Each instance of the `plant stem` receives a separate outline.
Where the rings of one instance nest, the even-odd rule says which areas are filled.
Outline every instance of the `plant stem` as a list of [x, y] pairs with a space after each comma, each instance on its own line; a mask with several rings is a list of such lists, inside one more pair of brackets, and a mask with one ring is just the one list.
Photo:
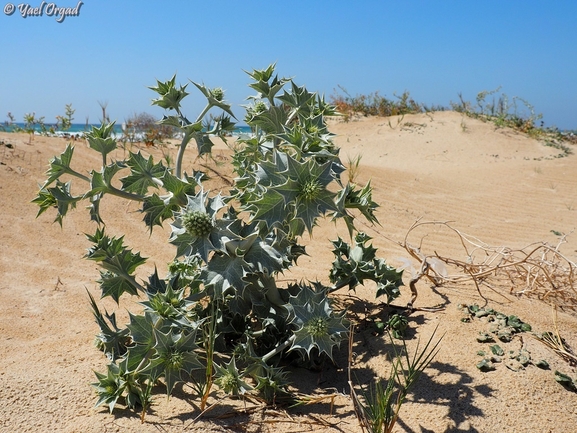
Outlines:
[[[182, 162], [186, 148], [189, 142], [193, 135], [186, 132], [179, 147], [179, 150], [177, 155], [175, 173], [177, 178], [181, 178], [182, 172]], [[203, 110], [199, 115], [195, 123], [199, 122], [213, 106], [212, 104], [208, 103]], [[176, 111], [181, 118], [181, 120], [186, 120], [182, 115], [179, 110]]]
[[213, 375], [214, 348], [216, 329], [216, 303], [214, 300], [211, 304], [211, 312], [210, 321], [208, 325], [210, 328], [208, 331], [208, 336], [205, 332], [205, 340], [207, 361], [206, 372], [206, 385], [204, 394], [202, 397], [200, 406], [201, 412], [205, 409], [212, 385]]
[[286, 305], [286, 303], [282, 298], [279, 292], [277, 287], [273, 285], [272, 285], [268, 287], [267, 286], [267, 290], [265, 294], [267, 300], [273, 304], [273, 305], [281, 307], [282, 306]]
[[177, 155], [175, 171], [176, 177], [181, 178], [182, 170], [182, 162], [186, 148], [188, 143], [192, 137], [190, 134], [185, 134], [179, 148]]
[[72, 169], [68, 167], [67, 173], [85, 181], [89, 183], [91, 182], [90, 178], [80, 173], [79, 173]]
[[144, 197], [140, 195], [136, 194], [129, 193], [125, 191], [116, 188], [110, 185], [108, 185], [108, 189], [109, 188], [107, 192], [118, 197], [126, 199], [140, 202], [144, 201]]
[[296, 337], [295, 333], [284, 342], [268, 353], [262, 357], [262, 361], [266, 363], [267, 361], [276, 355], [281, 352], [292, 344], [296, 338]]
[[208, 103], [203, 110], [199, 115], [197, 118], [195, 123], [196, 123], [202, 120], [202, 119], [212, 107], [213, 105], [209, 103]]

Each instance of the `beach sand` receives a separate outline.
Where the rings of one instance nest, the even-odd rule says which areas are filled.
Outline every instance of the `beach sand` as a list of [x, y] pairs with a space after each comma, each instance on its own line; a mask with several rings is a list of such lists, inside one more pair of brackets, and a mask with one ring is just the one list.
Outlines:
[[[188, 387], [182, 387], [168, 400], [160, 388], [143, 425], [137, 415], [120, 406], [113, 416], [103, 407], [95, 409], [94, 371], [105, 372], [106, 360], [93, 344], [98, 329], [92, 315], [86, 291], [99, 298], [97, 265], [81, 258], [89, 245], [84, 234], [95, 232], [83, 205], [69, 213], [62, 230], [49, 212], [36, 219], [37, 208], [32, 202], [52, 156], [61, 154], [68, 142], [64, 139], [36, 136], [30, 145], [26, 134], [0, 133], [0, 200], [3, 215], [0, 221], [0, 342], [0, 432], [173, 432], [192, 431], [305, 432], [309, 431], [362, 432], [348, 394], [346, 346], [335, 355], [337, 366], [328, 365], [321, 373], [295, 369], [291, 374], [296, 388], [314, 396], [335, 395], [334, 399], [296, 408], [265, 408], [251, 400], [245, 403], [218, 395], [217, 405], [202, 417]], [[442, 222], [489, 245], [515, 249], [541, 242], [557, 245], [560, 233], [569, 234], [560, 251], [570, 260], [577, 261], [577, 155], [558, 157], [561, 151], [517, 132], [463, 116], [452, 111], [391, 118], [360, 118], [349, 122], [331, 121], [330, 126], [344, 162], [362, 156], [356, 180], [361, 185], [371, 180], [380, 226], [358, 225], [372, 237], [381, 257], [397, 267], [409, 261], [415, 269], [420, 266], [400, 244], [416, 220]], [[475, 340], [490, 324], [477, 319], [465, 324], [459, 304], [484, 304], [486, 297], [489, 307], [529, 323], [535, 332], [553, 331], [556, 323], [568, 345], [577, 349], [577, 315], [559, 311], [556, 320], [552, 306], [535, 298], [510, 294], [521, 287], [480, 288], [481, 296], [472, 282], [434, 287], [423, 278], [417, 283], [418, 295], [415, 307], [444, 306], [440, 311], [417, 311], [409, 317], [414, 336], [407, 342], [411, 351], [418, 340], [426, 341], [437, 327], [436, 337], [443, 336], [438, 355], [420, 379], [402, 409], [395, 432], [417, 433], [434, 432], [577, 432], [577, 393], [567, 391], [553, 379], [555, 370], [577, 377], [575, 369], [527, 333], [502, 346], [513, 351], [525, 346], [533, 360], [545, 359], [551, 367], [547, 371], [532, 365], [514, 372], [501, 361], [492, 372], [481, 372], [475, 365], [483, 358], [476, 353], [490, 347]], [[161, 275], [175, 252], [167, 242], [169, 225], [148, 235], [135, 204], [113, 199], [103, 205], [102, 213], [110, 235], [125, 235], [126, 243], [150, 259], [138, 275], [144, 280], [157, 264]], [[288, 280], [303, 279], [326, 281], [333, 257], [329, 240], [348, 236], [342, 227], [323, 220], [311, 239], [303, 240], [310, 255], [301, 257], [295, 270], [281, 277]], [[375, 335], [370, 327], [359, 326], [355, 335], [354, 368], [361, 383], [375, 376], [388, 377], [389, 338]], [[459, 237], [444, 225], [423, 225], [410, 234], [409, 242], [425, 253], [467, 261]], [[75, 143], [74, 165], [79, 171], [99, 168], [100, 159], [81, 139]], [[102, 302], [109, 312], [117, 310], [120, 323], [126, 323], [126, 310], [136, 307], [137, 298], [125, 298], [118, 309], [109, 299]], [[374, 286], [359, 287], [355, 296], [375, 304]], [[230, 161], [230, 150], [221, 144], [214, 149], [215, 160]], [[407, 286], [395, 305], [406, 305], [411, 295]], [[161, 149], [141, 147], [142, 152], [162, 159]], [[228, 177], [227, 168], [210, 161], [209, 166]], [[196, 156], [192, 149], [184, 165], [189, 171]], [[406, 285], [412, 274], [407, 269], [404, 280]], [[348, 293], [343, 289], [337, 294], [344, 299]], [[123, 151], [118, 149], [115, 158], [123, 158]]]

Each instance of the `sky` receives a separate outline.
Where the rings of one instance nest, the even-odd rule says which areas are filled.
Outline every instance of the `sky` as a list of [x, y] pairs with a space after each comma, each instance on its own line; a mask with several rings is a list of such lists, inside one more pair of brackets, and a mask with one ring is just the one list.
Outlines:
[[[577, 125], [577, 2], [573, 0], [477, 0], [426, 0], [289, 1], [224, 0], [136, 1], [84, 0], [77, 16], [67, 16], [60, 24], [54, 15], [48, 16], [54, 5], [48, 2], [16, 3], [0, 0], [0, 78], [0, 122], [5, 122], [9, 111], [21, 122], [25, 113], [33, 113], [49, 122], [64, 114], [66, 104], [73, 104], [75, 123], [98, 123], [102, 117], [100, 103], [106, 104], [109, 117], [121, 123], [134, 114], [145, 112], [161, 118], [163, 111], [150, 105], [155, 94], [147, 88], [176, 74], [178, 83], [185, 84], [191, 80], [212, 87], [222, 87], [238, 118], [242, 120], [247, 97], [256, 93], [248, 87], [249, 78], [244, 71], [263, 69], [273, 62], [280, 77], [292, 77], [297, 84], [330, 97], [342, 87], [352, 96], [376, 92], [391, 99], [407, 90], [415, 100], [426, 104], [448, 106], [462, 97], [474, 103], [477, 93], [498, 88], [511, 99], [518, 96], [529, 102], [537, 114], [542, 114], [545, 125], [574, 130]], [[189, 84], [190, 95], [183, 103], [185, 115], [194, 119], [206, 100]], [[75, 8], [79, 0], [58, 0], [57, 7]], [[43, 15], [22, 17], [42, 5]]]

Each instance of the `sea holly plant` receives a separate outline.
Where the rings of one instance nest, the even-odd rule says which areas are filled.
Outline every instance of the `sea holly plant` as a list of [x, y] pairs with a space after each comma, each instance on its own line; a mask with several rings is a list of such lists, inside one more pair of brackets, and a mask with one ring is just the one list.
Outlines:
[[[215, 385], [224, 393], [239, 396], [253, 392], [270, 403], [289, 396], [289, 376], [284, 366], [288, 357], [306, 362], [321, 358], [332, 359], [337, 348], [348, 335], [346, 312], [335, 307], [330, 294], [343, 287], [352, 289], [370, 279], [377, 284], [376, 296], [385, 295], [388, 303], [398, 297], [402, 274], [376, 257], [376, 249], [368, 244], [370, 238], [355, 229], [356, 217], [377, 223], [370, 184], [361, 187], [340, 178], [345, 169], [325, 120], [336, 112], [322, 97], [294, 83], [292, 79], [277, 77], [274, 66], [249, 72], [250, 88], [259, 92], [249, 97], [244, 118], [254, 134], [231, 145], [235, 181], [229, 191], [210, 191], [205, 187], [206, 173], [185, 169], [184, 155], [189, 143], [195, 143], [198, 156], [210, 153], [215, 136], [225, 139], [234, 128], [234, 115], [222, 89], [192, 83], [207, 103], [193, 122], [181, 112], [182, 101], [189, 96], [188, 85], [177, 85], [175, 76], [150, 88], [157, 96], [151, 103], [167, 110], [160, 123], [178, 129], [180, 138], [174, 170], [140, 152], [131, 152], [122, 160], [112, 160], [117, 144], [112, 123], [93, 128], [87, 135], [90, 150], [101, 155], [102, 166], [84, 174], [73, 167], [74, 147], [70, 144], [60, 156], [54, 157], [34, 202], [39, 206], [38, 215], [52, 209], [56, 214], [55, 221], [62, 225], [66, 214], [82, 201], [88, 205], [90, 217], [96, 226], [94, 233], [86, 236], [91, 245], [85, 257], [101, 266], [99, 284], [102, 297], [110, 297], [118, 304], [126, 302], [127, 294], [140, 297], [139, 306], [124, 327], [118, 324], [114, 313], [103, 312], [90, 294], [90, 302], [100, 331], [96, 343], [110, 361], [105, 373], [96, 373], [97, 405], [107, 405], [111, 412], [120, 401], [131, 407], [140, 407], [145, 412], [150, 403], [152, 389], [161, 382], [170, 396], [178, 382], [189, 382], [203, 409]], [[164, 272], [157, 270], [145, 281], [139, 280], [138, 269], [147, 259], [125, 245], [124, 238], [108, 235], [99, 203], [111, 196], [139, 203], [146, 232], [169, 222], [171, 231], [168, 241], [175, 247], [175, 257]], [[352, 246], [340, 238], [333, 242], [336, 259], [330, 272], [332, 286], [307, 282], [280, 287], [278, 275], [290, 269], [305, 252], [304, 240], [309, 238], [322, 217], [344, 220], [354, 242]], [[85, 193], [72, 193], [83, 186]]]

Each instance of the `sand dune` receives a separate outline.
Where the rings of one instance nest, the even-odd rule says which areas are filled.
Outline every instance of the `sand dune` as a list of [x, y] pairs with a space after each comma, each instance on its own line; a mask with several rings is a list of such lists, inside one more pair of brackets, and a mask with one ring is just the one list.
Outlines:
[[[331, 415], [328, 402], [290, 411], [292, 418], [280, 411], [244, 410], [243, 404], [226, 398], [218, 408], [193, 423], [200, 412], [184, 391], [169, 400], [158, 394], [145, 425], [130, 412], [121, 410], [113, 417], [103, 409], [93, 409], [95, 395], [89, 384], [94, 381], [93, 370], [104, 371], [106, 361], [91, 343], [97, 330], [89, 306], [85, 288], [98, 297], [96, 265], [81, 259], [88, 244], [83, 233], [95, 231], [83, 209], [73, 211], [61, 230], [48, 214], [35, 219], [37, 209], [31, 203], [51, 157], [62, 152], [68, 142], [61, 138], [35, 137], [30, 145], [27, 135], [0, 133], [0, 198], [3, 209], [0, 225], [0, 337], [2, 344], [0, 375], [0, 432], [136, 432], [227, 431], [276, 432], [319, 431], [361, 432], [347, 394], [338, 395]], [[390, 118], [362, 118], [347, 123], [334, 121], [329, 125], [344, 161], [362, 155], [357, 182], [372, 182], [380, 226], [362, 226], [372, 237], [382, 256], [397, 266], [412, 259], [398, 244], [415, 221], [451, 221], [452, 226], [491, 245], [519, 248], [535, 242], [558, 243], [558, 232], [570, 235], [561, 247], [567, 258], [577, 262], [576, 216], [577, 212], [577, 154], [558, 158], [560, 151], [514, 131], [448, 112]], [[438, 325], [438, 335], [444, 334], [441, 350], [402, 410], [397, 432], [567, 432], [577, 430], [577, 394], [565, 390], [553, 379], [556, 368], [575, 377], [577, 372], [531, 336], [513, 340], [509, 347], [517, 349], [524, 345], [534, 359], [546, 359], [551, 370], [542, 370], [534, 366], [515, 372], [500, 364], [495, 371], [484, 373], [474, 367], [480, 358], [477, 352], [488, 347], [476, 341], [476, 335], [488, 326], [480, 320], [464, 323], [458, 305], [484, 302], [471, 283], [430, 288], [428, 281], [420, 280], [417, 306], [429, 307], [443, 302], [445, 309], [435, 312], [418, 311], [411, 316], [411, 325], [425, 340]], [[156, 230], [149, 239], [134, 205], [118, 200], [106, 204], [102, 212], [112, 234], [126, 233], [127, 243], [152, 259], [142, 271], [150, 272], [156, 263], [161, 268], [175, 253], [166, 241], [168, 230]], [[491, 307], [504, 313], [517, 315], [539, 332], [554, 330], [552, 307], [538, 300], [483, 289]], [[347, 233], [325, 221], [306, 248], [310, 255], [299, 259], [299, 268], [286, 277], [326, 281], [332, 259], [330, 240]], [[410, 240], [425, 252], [466, 260], [459, 238], [442, 226], [424, 226], [414, 232]], [[354, 366], [361, 372], [387, 376], [386, 346], [367, 329], [355, 336], [359, 353]], [[303, 372], [294, 375], [310, 393], [321, 393], [323, 388], [342, 393], [346, 387], [346, 354], [341, 354], [339, 364], [323, 374]], [[570, 347], [577, 348], [577, 316], [558, 312], [558, 326]], [[75, 162], [81, 171], [98, 167], [99, 161], [80, 140], [76, 145]], [[356, 295], [374, 301], [370, 287], [359, 290]], [[217, 146], [215, 153], [225, 160], [229, 154], [224, 146]], [[161, 158], [160, 149], [141, 149]], [[408, 289], [397, 304], [408, 301]], [[233, 412], [235, 406], [239, 412], [234, 416], [217, 416]]]

